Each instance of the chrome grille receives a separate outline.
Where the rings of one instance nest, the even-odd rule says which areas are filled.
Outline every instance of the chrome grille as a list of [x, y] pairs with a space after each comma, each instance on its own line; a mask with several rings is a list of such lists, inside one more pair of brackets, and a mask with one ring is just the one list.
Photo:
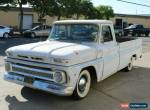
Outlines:
[[29, 56], [23, 55], [18, 55], [18, 57], [22, 59], [27, 59], [25, 60], [30, 59], [37, 61], [43, 61], [45, 59], [38, 57]]
[[16, 65], [24, 67], [32, 68], [41, 70], [52, 71], [52, 69], [50, 68], [42, 67], [30, 65], [18, 63], [16, 63]]
[[27, 75], [31, 75], [44, 78], [49, 79], [53, 79], [53, 74], [50, 73], [50, 74], [42, 72], [30, 70], [31, 69], [26, 69], [13, 66], [12, 67], [12, 71], [14, 72], [25, 73]]

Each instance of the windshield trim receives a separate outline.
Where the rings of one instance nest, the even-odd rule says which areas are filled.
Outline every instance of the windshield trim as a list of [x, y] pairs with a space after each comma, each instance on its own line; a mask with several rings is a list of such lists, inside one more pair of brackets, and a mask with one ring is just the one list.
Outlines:
[[[51, 41], [52, 40], [52, 41], [59, 41], [59, 40], [57, 40], [50, 37], [53, 31], [55, 25], [80, 25], [81, 24], [81, 25], [94, 25], [98, 27], [98, 34], [94, 41], [78, 41], [78, 42], [98, 42], [99, 36], [100, 35], [100, 27], [99, 24], [96, 24], [96, 23], [55, 23], [52, 25], [52, 29], [47, 40]], [[74, 42], [77, 42], [77, 41], [74, 41]], [[60, 41], [61, 41], [61, 40]], [[63, 41], [63, 40], [62, 40]], [[65, 40], [64, 41], [65, 41]], [[67, 40], [66, 40], [67, 41]], [[68, 41], [69, 41], [69, 40]]]

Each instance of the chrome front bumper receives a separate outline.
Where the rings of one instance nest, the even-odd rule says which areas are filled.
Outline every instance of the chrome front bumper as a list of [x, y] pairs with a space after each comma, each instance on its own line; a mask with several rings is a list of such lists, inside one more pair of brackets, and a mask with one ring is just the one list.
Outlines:
[[4, 76], [4, 80], [15, 83], [21, 85], [36, 89], [37, 89], [49, 92], [53, 94], [59, 95], [62, 96], [69, 96], [73, 94], [73, 88], [71, 87], [67, 87], [58, 85], [53, 83], [54, 82], [49, 82], [42, 80], [35, 79], [33, 82], [34, 83], [27, 83], [24, 81], [25, 77], [25, 76], [20, 75], [12, 74], [8, 72], [9, 73], [5, 73]]

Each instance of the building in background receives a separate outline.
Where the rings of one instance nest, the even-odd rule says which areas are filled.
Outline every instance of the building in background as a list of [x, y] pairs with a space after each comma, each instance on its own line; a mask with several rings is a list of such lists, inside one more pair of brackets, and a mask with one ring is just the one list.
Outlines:
[[[123, 28], [127, 27], [128, 25], [135, 24], [141, 24], [145, 26], [146, 28], [150, 28], [150, 15], [135, 15], [119, 14], [115, 14], [115, 17], [111, 19], [116, 27]], [[13, 27], [17, 29], [19, 26], [19, 21], [20, 17], [19, 10], [18, 8], [11, 8], [10, 10], [6, 11], [4, 11], [0, 10], [0, 25], [4, 25]], [[23, 18], [24, 16], [23, 23], [23, 29], [29, 29], [33, 27], [35, 25], [39, 23], [38, 16], [36, 12], [34, 12], [32, 8], [24, 8], [24, 14]], [[57, 21], [56, 17], [51, 17], [47, 16], [42, 19], [42, 22], [47, 25], [51, 25], [56, 19]]]
[[[0, 10], [0, 25], [3, 25], [10, 26], [17, 29], [19, 27], [20, 17], [19, 9], [17, 8], [12, 8], [7, 11]], [[24, 8], [23, 11], [24, 9], [23, 24], [23, 29], [29, 29], [33, 27], [35, 25], [39, 23], [39, 21], [38, 16], [36, 12], [34, 12], [32, 8]], [[43, 18], [42, 21], [44, 24], [48, 24], [51, 25], [54, 20], [55, 22], [56, 18], [57, 17], [51, 17], [47, 16]]]
[[144, 25], [145, 28], [150, 28], [150, 15], [135, 15], [121, 14], [115, 14], [115, 17], [110, 19], [114, 22], [115, 26], [124, 28], [130, 25], [135, 24], [140, 24]]

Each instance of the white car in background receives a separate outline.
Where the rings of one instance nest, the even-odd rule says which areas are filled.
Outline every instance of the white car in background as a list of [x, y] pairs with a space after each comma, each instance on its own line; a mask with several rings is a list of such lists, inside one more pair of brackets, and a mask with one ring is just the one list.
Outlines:
[[6, 38], [10, 37], [13, 33], [12, 29], [13, 31], [13, 29], [6, 26], [0, 25], [0, 38]]

